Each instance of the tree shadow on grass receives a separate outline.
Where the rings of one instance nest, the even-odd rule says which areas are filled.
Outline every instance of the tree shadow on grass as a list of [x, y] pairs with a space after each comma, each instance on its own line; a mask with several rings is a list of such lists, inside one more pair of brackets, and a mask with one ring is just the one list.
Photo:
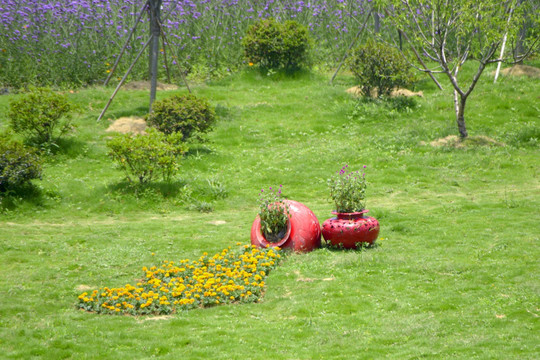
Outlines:
[[57, 140], [55, 145], [51, 145], [43, 149], [43, 151], [52, 155], [62, 155], [68, 158], [75, 158], [85, 153], [86, 149], [85, 148], [86, 143], [77, 139], [73, 137], [63, 138]]
[[357, 244], [356, 248], [350, 249], [346, 249], [341, 245], [333, 245], [329, 242], [322, 240], [321, 244], [321, 248], [334, 252], [358, 252], [371, 250], [375, 249], [379, 247], [379, 245], [377, 241], [371, 244], [362, 242]]
[[214, 152], [215, 151], [208, 147], [203, 144], [191, 144], [190, 143], [188, 151], [183, 155], [187, 158], [188, 157], [192, 157], [197, 158], [203, 155], [206, 155], [214, 153]]
[[25, 204], [28, 204], [32, 206], [44, 206], [44, 195], [42, 190], [38, 187], [32, 184], [25, 184], [16, 187], [10, 188], [6, 190], [0, 192], [0, 212], [5, 211], [12, 211]]
[[117, 195], [131, 196], [137, 198], [175, 198], [181, 195], [186, 183], [180, 179], [176, 181], [166, 182], [154, 182], [141, 184], [136, 182], [124, 181], [108, 185], [106, 188], [107, 192]]
[[133, 108], [118, 110], [110, 113], [110, 117], [117, 119], [123, 117], [131, 117], [135, 116], [140, 117], [145, 117], [148, 113], [149, 108], [148, 105], [143, 105]]

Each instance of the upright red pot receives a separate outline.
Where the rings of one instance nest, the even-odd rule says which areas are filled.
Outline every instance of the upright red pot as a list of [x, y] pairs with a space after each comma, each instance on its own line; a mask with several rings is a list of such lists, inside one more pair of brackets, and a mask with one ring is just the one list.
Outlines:
[[336, 217], [326, 220], [323, 224], [322, 229], [322, 234], [325, 240], [336, 246], [342, 246], [347, 249], [355, 249], [359, 243], [373, 244], [378, 236], [380, 228], [379, 223], [375, 218], [363, 215], [370, 210], [364, 210], [360, 212], [345, 213], [332, 212]]
[[251, 232], [251, 243], [256, 246], [263, 247], [271, 246], [294, 250], [295, 251], [308, 252], [320, 247], [321, 243], [321, 231], [319, 221], [313, 212], [307, 207], [301, 203], [291, 200], [284, 200], [285, 205], [289, 207], [289, 219], [287, 232], [283, 238], [278, 242], [271, 242], [267, 241], [261, 231], [260, 217], [257, 216], [252, 225]]

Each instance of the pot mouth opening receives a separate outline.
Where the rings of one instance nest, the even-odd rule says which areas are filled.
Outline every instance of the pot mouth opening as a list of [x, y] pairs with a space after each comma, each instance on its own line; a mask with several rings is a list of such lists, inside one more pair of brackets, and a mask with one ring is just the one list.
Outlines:
[[268, 245], [274, 247], [282, 247], [282, 245], [286, 243], [289, 239], [291, 231], [291, 224], [290, 217], [287, 223], [287, 228], [285, 233], [282, 238], [275, 242], [272, 242], [267, 240], [262, 232], [261, 228], [259, 225], [258, 232], [260, 236], [260, 241], [262, 245], [266, 246]]

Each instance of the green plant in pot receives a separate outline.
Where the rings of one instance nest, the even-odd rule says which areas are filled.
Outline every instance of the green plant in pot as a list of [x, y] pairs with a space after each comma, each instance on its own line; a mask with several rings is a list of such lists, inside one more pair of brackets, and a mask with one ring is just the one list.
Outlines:
[[359, 245], [370, 244], [374, 242], [378, 235], [380, 227], [378, 222], [374, 217], [364, 216], [368, 211], [365, 207], [366, 190], [367, 186], [365, 172], [367, 166], [363, 165], [363, 172], [357, 171], [351, 171], [346, 164], [331, 178], [328, 181], [330, 192], [330, 196], [335, 205], [335, 211], [331, 212], [337, 216], [327, 220], [323, 223], [322, 230], [322, 234], [325, 240], [334, 246], [350, 249], [358, 248]]
[[271, 187], [267, 190], [261, 189], [259, 204], [259, 211], [258, 215], [260, 219], [261, 228], [261, 232], [267, 241], [273, 243], [279, 242], [287, 234], [289, 219], [289, 209], [282, 196], [282, 185], [280, 185], [278, 189], [274, 189]]
[[[360, 212], [365, 209], [365, 200], [367, 184], [366, 185], [365, 172], [360, 175], [360, 171], [349, 171], [347, 164], [343, 168], [336, 172], [336, 174], [328, 180], [328, 184], [330, 191], [330, 196], [335, 204], [335, 212], [340, 213], [349, 213]], [[363, 168], [365, 170], [367, 166], [365, 164]]]

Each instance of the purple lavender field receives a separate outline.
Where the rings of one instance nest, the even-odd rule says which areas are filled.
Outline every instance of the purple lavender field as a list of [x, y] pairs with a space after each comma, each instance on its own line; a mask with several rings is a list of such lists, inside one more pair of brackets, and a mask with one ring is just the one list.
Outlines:
[[[101, 82], [107, 75], [135, 23], [144, 4], [144, 0], [75, 0], [71, 1], [3, 0], [0, 5], [0, 85], [18, 87], [28, 84], [51, 85], [83, 85]], [[258, 19], [272, 17], [278, 20], [294, 19], [308, 27], [315, 42], [314, 61], [322, 66], [333, 66], [359, 27], [370, 0], [314, 0], [310, 1], [240, 0], [164, 0], [162, 11], [163, 24], [174, 53], [166, 53], [169, 66], [178, 61], [187, 72], [205, 75], [218, 75], [243, 66], [241, 43], [242, 37], [249, 25]], [[126, 69], [148, 37], [148, 17], [145, 13], [139, 24], [133, 40], [120, 64], [118, 75]], [[133, 78], [141, 79], [147, 76], [147, 65], [142, 60], [134, 69]], [[168, 52], [168, 48], [162, 44], [160, 48]], [[162, 72], [165, 66], [161, 61]]]

